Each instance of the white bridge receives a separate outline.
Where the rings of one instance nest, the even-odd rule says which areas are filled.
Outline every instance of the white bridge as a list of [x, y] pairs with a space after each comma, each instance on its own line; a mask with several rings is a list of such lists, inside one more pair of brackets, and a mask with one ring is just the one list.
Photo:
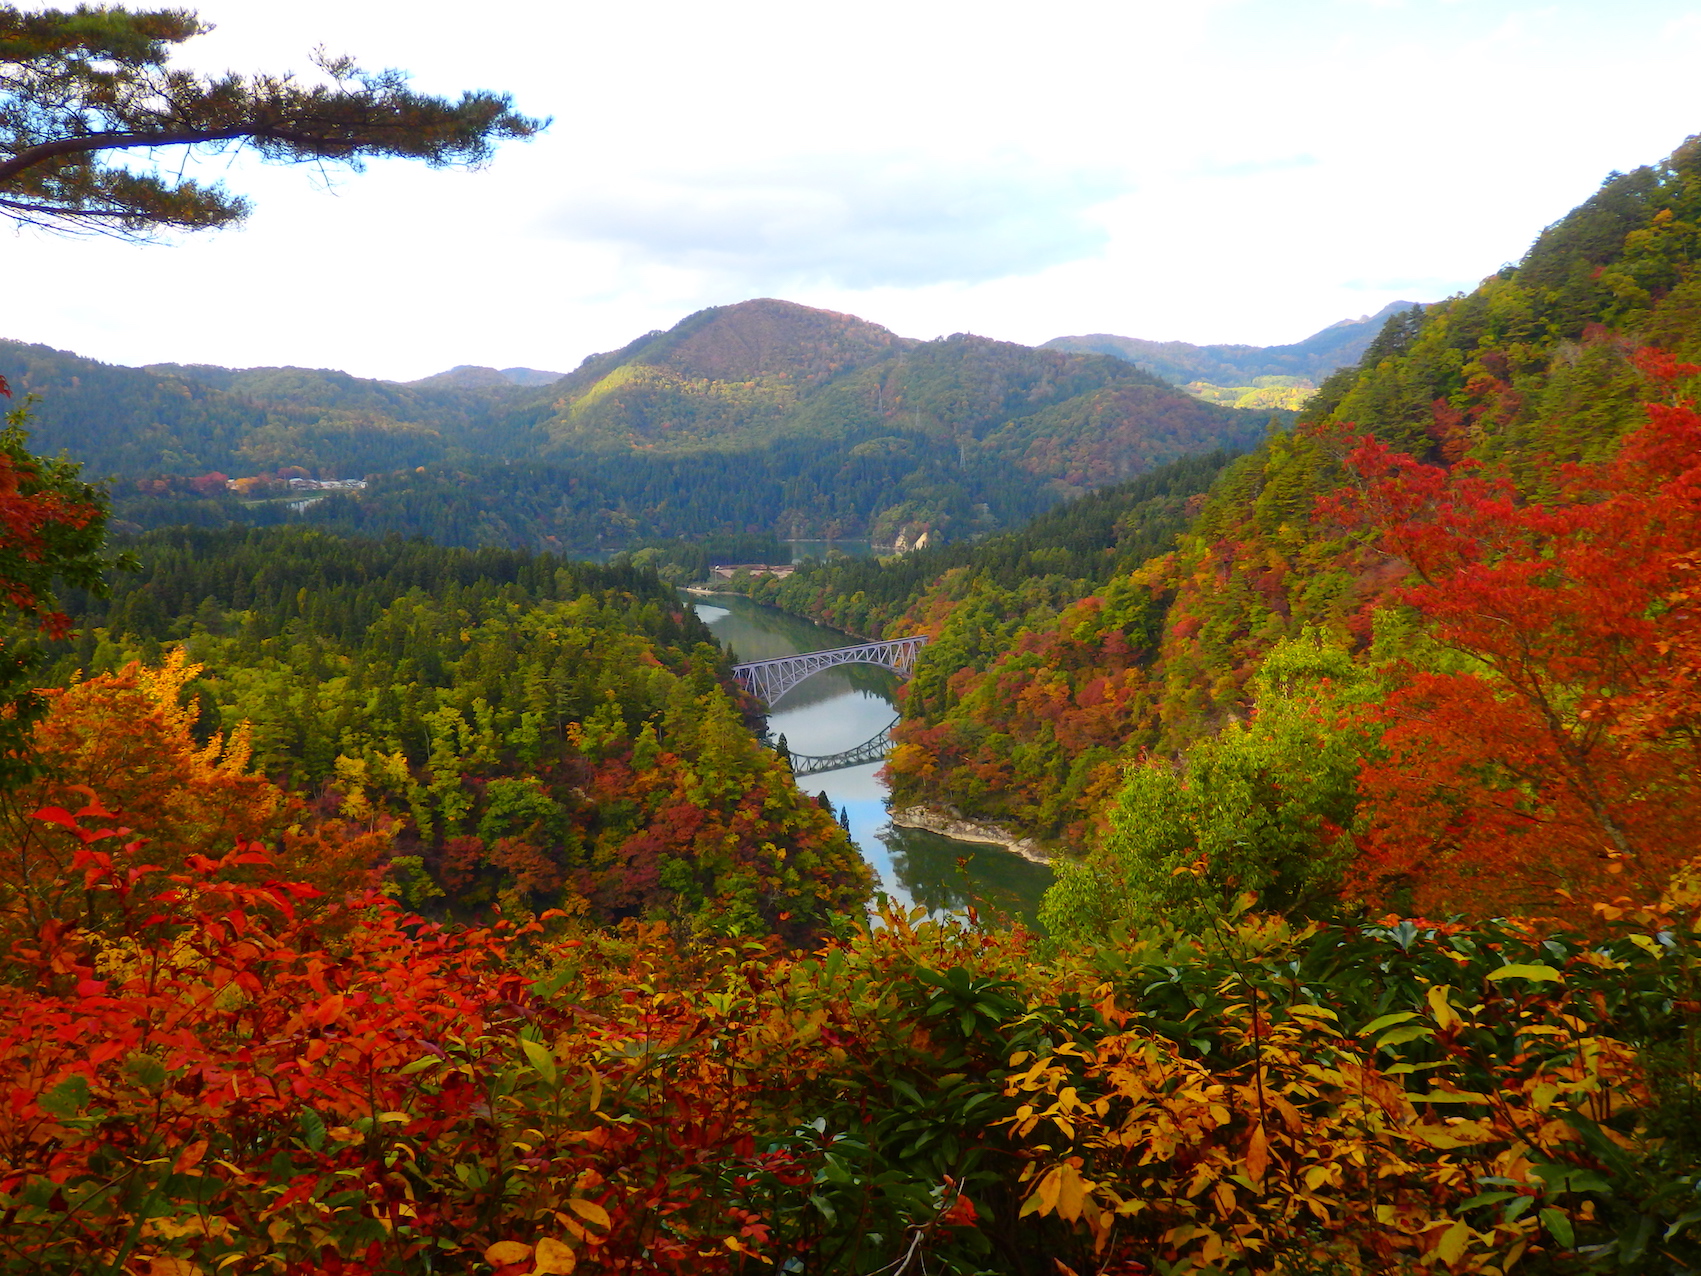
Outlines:
[[885, 668], [907, 678], [913, 670], [919, 652], [929, 639], [923, 635], [802, 653], [796, 655], [736, 665], [732, 671], [742, 687], [771, 706], [792, 688], [818, 672], [845, 664], [867, 664]]

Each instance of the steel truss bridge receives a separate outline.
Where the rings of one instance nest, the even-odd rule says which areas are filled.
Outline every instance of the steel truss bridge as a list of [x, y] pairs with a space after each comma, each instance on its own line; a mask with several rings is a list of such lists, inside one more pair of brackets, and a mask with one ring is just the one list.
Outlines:
[[771, 707], [788, 691], [811, 676], [826, 669], [848, 664], [867, 664], [885, 668], [907, 678], [913, 670], [920, 649], [927, 641], [926, 635], [902, 638], [802, 653], [796, 655], [736, 665], [732, 671], [742, 687]]
[[891, 743], [891, 730], [901, 718], [897, 715], [878, 734], [853, 748], [830, 755], [817, 756], [792, 753], [790, 759], [793, 775], [800, 777], [882, 761]]

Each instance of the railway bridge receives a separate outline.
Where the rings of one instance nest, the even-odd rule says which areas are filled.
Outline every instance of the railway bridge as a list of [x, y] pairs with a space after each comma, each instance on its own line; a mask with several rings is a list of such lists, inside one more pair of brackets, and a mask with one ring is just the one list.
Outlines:
[[848, 664], [867, 664], [888, 669], [906, 679], [913, 670], [920, 650], [928, 640], [925, 634], [816, 651], [735, 665], [733, 671], [741, 686], [771, 707], [788, 691], [811, 676], [826, 669]]

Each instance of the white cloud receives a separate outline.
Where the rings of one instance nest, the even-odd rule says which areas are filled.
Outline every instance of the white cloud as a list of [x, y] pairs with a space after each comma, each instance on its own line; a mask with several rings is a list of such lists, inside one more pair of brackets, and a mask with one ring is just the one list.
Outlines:
[[1050, 168], [1016, 152], [975, 162], [901, 153], [881, 155], [798, 156], [756, 167], [735, 167], [647, 178], [577, 193], [542, 221], [547, 232], [568, 238], [616, 245], [635, 263], [653, 263], [704, 272], [725, 284], [762, 292], [794, 285], [863, 288], [978, 282], [1031, 272], [1102, 251], [1109, 233], [1087, 215], [1089, 209], [1126, 190], [1127, 183], [1107, 173]]

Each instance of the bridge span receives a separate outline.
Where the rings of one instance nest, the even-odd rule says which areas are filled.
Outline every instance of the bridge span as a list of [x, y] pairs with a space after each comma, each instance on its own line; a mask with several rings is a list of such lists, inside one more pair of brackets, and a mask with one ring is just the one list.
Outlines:
[[845, 664], [869, 664], [888, 669], [907, 679], [913, 669], [920, 650], [928, 640], [924, 634], [909, 637], [801, 653], [790, 656], [735, 665], [733, 671], [741, 686], [771, 706], [788, 691], [809, 677], [823, 670]]

